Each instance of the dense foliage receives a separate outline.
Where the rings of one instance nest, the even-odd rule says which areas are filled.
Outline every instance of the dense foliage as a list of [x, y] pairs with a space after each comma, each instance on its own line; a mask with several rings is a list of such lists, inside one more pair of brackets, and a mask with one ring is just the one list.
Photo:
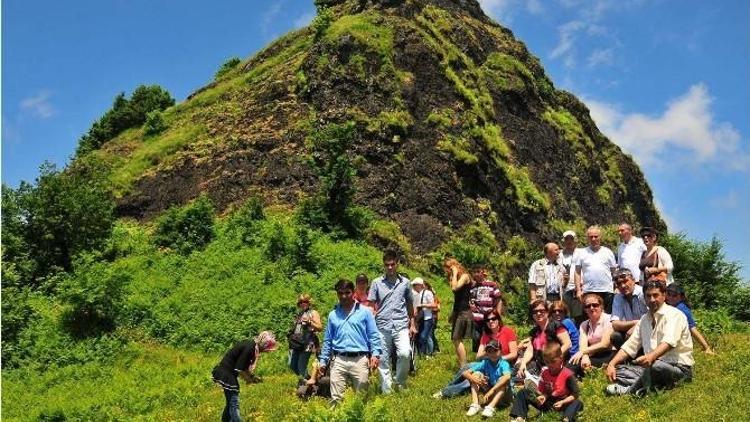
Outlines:
[[214, 208], [210, 199], [205, 195], [201, 195], [195, 201], [183, 207], [172, 207], [158, 219], [154, 237], [154, 241], [157, 246], [173, 249], [183, 254], [188, 254], [194, 250], [203, 248], [215, 237], [214, 224]]
[[129, 100], [122, 92], [115, 97], [112, 107], [100, 119], [95, 122], [85, 135], [80, 138], [76, 155], [81, 156], [88, 152], [98, 149], [105, 143], [127, 129], [140, 126], [146, 121], [148, 113], [155, 111], [161, 111], [175, 104], [175, 101], [167, 91], [158, 85], [140, 85], [133, 93]]
[[223, 63], [217, 71], [215, 75], [215, 79], [218, 80], [220, 79], [241, 63], [241, 59], [235, 56], [228, 59]]
[[41, 166], [39, 176], [34, 184], [23, 182], [17, 190], [3, 185], [2, 221], [3, 227], [3, 285], [14, 284], [39, 288], [45, 277], [59, 270], [70, 271], [73, 260], [81, 252], [101, 249], [111, 232], [114, 221], [114, 203], [105, 186], [105, 168], [95, 160], [82, 161], [63, 172], [56, 169], [54, 165], [46, 163]]

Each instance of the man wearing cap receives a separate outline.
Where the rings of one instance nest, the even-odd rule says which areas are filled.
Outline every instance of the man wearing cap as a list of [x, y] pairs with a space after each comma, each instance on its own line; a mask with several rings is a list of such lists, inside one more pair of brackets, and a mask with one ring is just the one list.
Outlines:
[[[646, 281], [643, 288], [648, 311], [637, 323], [630, 338], [626, 341], [606, 368], [607, 378], [613, 383], [606, 387], [607, 393], [616, 395], [631, 394], [640, 396], [652, 388], [669, 388], [682, 381], [688, 381], [692, 379], [694, 361], [692, 353], [693, 343], [686, 316], [679, 310], [665, 303], [666, 297], [666, 286], [661, 281]], [[644, 354], [636, 359], [636, 354], [642, 346]], [[622, 365], [628, 358], [633, 359], [632, 364]]]
[[618, 232], [621, 242], [618, 246], [617, 251], [617, 263], [620, 268], [628, 268], [631, 272], [635, 281], [640, 281], [640, 271], [639, 266], [642, 254], [646, 251], [646, 247], [642, 239], [633, 235], [631, 224], [624, 223], [619, 225]]
[[562, 243], [563, 247], [559, 259], [565, 270], [563, 281], [564, 287], [563, 300], [568, 309], [568, 315], [579, 323], [583, 321], [583, 311], [581, 303], [576, 296], [575, 277], [575, 263], [582, 248], [577, 248], [577, 234], [572, 230], [566, 230], [562, 236]]
[[529, 300], [532, 301], [539, 299], [550, 301], [561, 300], [561, 296], [564, 280], [565, 269], [559, 261], [559, 247], [555, 242], [551, 242], [544, 245], [544, 258], [537, 260], [530, 266], [528, 282], [529, 286]]
[[434, 346], [432, 338], [432, 332], [434, 325], [434, 320], [432, 310], [434, 306], [434, 294], [425, 288], [424, 280], [418, 276], [411, 283], [415, 293], [413, 299], [418, 329], [417, 345], [419, 353], [425, 355], [429, 358], [434, 352]]
[[379, 359], [382, 354], [381, 339], [372, 312], [353, 299], [354, 285], [351, 281], [341, 279], [335, 286], [339, 304], [329, 313], [318, 368], [319, 376], [322, 376], [330, 364], [330, 383], [331, 397], [334, 402], [340, 400], [348, 383], [352, 384], [355, 391], [366, 390], [369, 385], [369, 370], [378, 367]]
[[618, 290], [614, 297], [611, 318], [613, 329], [613, 333], [611, 339], [612, 344], [619, 349], [628, 337], [630, 337], [636, 324], [648, 310], [643, 293], [642, 287], [636, 284], [633, 273], [628, 268], [621, 268], [615, 272], [613, 279]]
[[576, 271], [575, 276], [576, 294], [580, 302], [585, 293], [595, 293], [603, 298], [605, 311], [611, 314], [612, 309], [613, 291], [612, 275], [617, 266], [613, 252], [607, 247], [601, 245], [601, 229], [597, 226], [590, 226], [586, 232], [589, 246], [581, 251], [576, 261]]

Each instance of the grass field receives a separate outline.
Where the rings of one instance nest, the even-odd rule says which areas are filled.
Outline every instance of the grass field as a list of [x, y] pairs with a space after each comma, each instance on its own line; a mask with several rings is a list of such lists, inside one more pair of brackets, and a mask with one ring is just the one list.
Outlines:
[[[221, 355], [188, 352], [142, 340], [129, 343], [113, 362], [80, 364], [38, 371], [27, 368], [3, 372], [3, 421], [46, 420], [127, 420], [200, 421], [219, 420], [224, 402], [222, 391], [210, 382], [210, 371]], [[420, 360], [418, 374], [412, 377], [407, 391], [388, 396], [377, 395], [377, 377], [373, 374], [370, 392], [359, 396], [350, 395], [338, 409], [330, 410], [326, 402], [319, 399], [301, 403], [294, 395], [295, 377], [284, 369], [286, 354], [282, 350], [262, 357], [258, 370], [263, 382], [243, 386], [241, 393], [241, 413], [246, 420], [263, 421], [291, 420], [306, 421], [406, 420], [425, 421], [470, 420], [464, 414], [469, 402], [468, 396], [439, 401], [429, 397], [449, 380], [455, 369], [455, 362], [447, 340], [448, 331], [440, 330], [439, 334], [443, 351], [433, 360]], [[590, 375], [583, 384], [582, 397], [585, 407], [582, 418], [588, 421], [706, 420], [719, 421], [747, 420], [750, 403], [750, 335], [746, 333], [728, 333], [711, 337], [719, 354], [714, 358], [697, 351], [695, 381], [674, 390], [662, 392], [639, 400], [628, 397], [607, 397], [602, 393], [606, 382], [602, 370]], [[507, 421], [508, 411], [501, 408], [493, 419]], [[557, 420], [557, 415], [547, 414], [535, 420], [548, 421]]]

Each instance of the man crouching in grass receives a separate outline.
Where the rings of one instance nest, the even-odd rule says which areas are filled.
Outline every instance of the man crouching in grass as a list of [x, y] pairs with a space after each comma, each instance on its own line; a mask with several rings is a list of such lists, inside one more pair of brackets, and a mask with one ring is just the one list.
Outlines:
[[[466, 414], [468, 416], [474, 416], [482, 410], [482, 416], [487, 417], [493, 416], [497, 406], [504, 397], [508, 398], [510, 393], [508, 388], [511, 375], [510, 364], [501, 358], [500, 346], [496, 340], [492, 340], [485, 345], [485, 358], [481, 361], [470, 363], [459, 372], [454, 380], [439, 392], [433, 395], [434, 398], [452, 397], [461, 394], [470, 389], [472, 398], [472, 402]], [[480, 403], [480, 393], [482, 393], [486, 405], [483, 411]]]

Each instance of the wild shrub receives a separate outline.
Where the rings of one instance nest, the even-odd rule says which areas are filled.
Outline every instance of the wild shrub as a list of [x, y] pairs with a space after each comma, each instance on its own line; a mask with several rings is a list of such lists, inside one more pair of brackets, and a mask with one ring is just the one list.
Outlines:
[[288, 250], [287, 245], [288, 240], [283, 226], [276, 221], [272, 226], [269, 237], [266, 242], [265, 255], [270, 261], [277, 261], [281, 258], [286, 255]]
[[214, 208], [210, 199], [205, 195], [201, 195], [193, 202], [181, 208], [173, 207], [157, 220], [154, 238], [154, 243], [158, 246], [173, 249], [185, 256], [195, 250], [204, 248], [215, 237], [214, 222]]
[[320, 39], [325, 33], [328, 28], [329, 28], [334, 17], [332, 12], [329, 8], [322, 4], [319, 4], [316, 0], [317, 12], [318, 12], [316, 16], [312, 21], [311, 25], [314, 31], [316, 40]]
[[320, 186], [318, 191], [314, 196], [303, 201], [298, 211], [298, 220], [312, 228], [319, 229], [338, 238], [360, 238], [370, 222], [362, 209], [353, 206], [354, 182], [356, 171], [349, 151], [357, 135], [355, 123], [351, 121], [341, 124], [329, 124], [310, 133], [307, 140], [307, 146], [310, 152], [310, 164], [318, 176]]
[[305, 227], [298, 227], [295, 231], [295, 235], [290, 254], [293, 268], [301, 269], [314, 274], [317, 270], [317, 265], [316, 258], [312, 249], [314, 242], [313, 238], [314, 234], [311, 230]]
[[259, 243], [259, 239], [260, 231], [257, 223], [265, 219], [262, 199], [256, 196], [251, 196], [230, 218], [228, 224], [228, 231], [239, 238], [245, 245], [252, 246]]
[[707, 242], [693, 241], [687, 238], [684, 233], [662, 235], [659, 240], [660, 245], [665, 247], [672, 257], [674, 265], [674, 270], [673, 274], [675, 281], [684, 286], [687, 295], [694, 307], [713, 309], [720, 307], [727, 307], [737, 312], [737, 317], [743, 316], [747, 317], [747, 311], [743, 312], [739, 303], [743, 302], [742, 281], [739, 273], [741, 268], [739, 263], [728, 261], [724, 253], [722, 241], [715, 237]]
[[59, 297], [68, 307], [63, 316], [63, 323], [70, 333], [77, 338], [87, 337], [113, 331], [116, 325], [124, 294], [124, 289], [132, 279], [130, 274], [103, 263], [95, 261], [96, 257], [92, 255], [81, 257], [74, 275], [70, 277], [62, 284]]
[[235, 56], [230, 58], [223, 63], [217, 71], [215, 75], [215, 81], [220, 79], [241, 63], [241, 59]]
[[143, 126], [143, 131], [146, 136], [151, 136], [156, 135], [166, 130], [167, 126], [164, 120], [162, 112], [159, 110], [155, 110], [147, 113], [145, 122]]

